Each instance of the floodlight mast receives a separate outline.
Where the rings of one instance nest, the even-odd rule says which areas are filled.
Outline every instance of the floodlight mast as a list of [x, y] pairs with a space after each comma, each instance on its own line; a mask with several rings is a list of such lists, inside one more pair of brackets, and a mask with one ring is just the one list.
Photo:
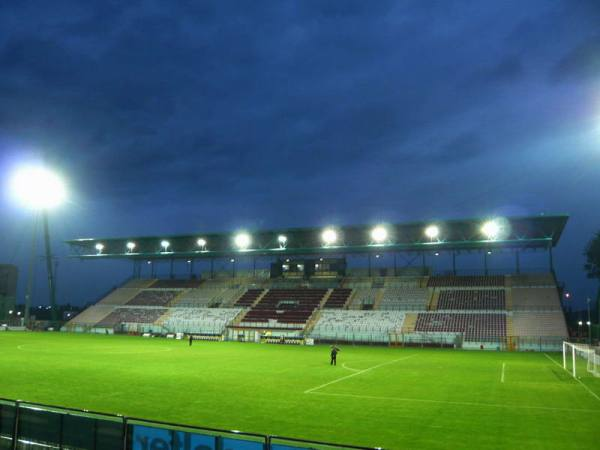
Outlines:
[[[52, 265], [52, 259], [49, 230], [47, 209], [60, 205], [66, 197], [66, 189], [61, 179], [54, 173], [43, 167], [26, 167], [17, 171], [11, 181], [12, 194], [25, 206], [36, 211], [36, 217], [34, 221], [34, 235], [37, 230], [37, 213], [41, 212], [45, 243], [46, 262], [48, 277], [49, 296], [51, 311], [51, 318], [54, 323], [57, 319], [54, 271]], [[25, 323], [28, 324], [33, 278], [36, 243], [36, 236], [32, 243], [32, 259], [29, 266], [29, 279], [25, 298], [26, 302]]]

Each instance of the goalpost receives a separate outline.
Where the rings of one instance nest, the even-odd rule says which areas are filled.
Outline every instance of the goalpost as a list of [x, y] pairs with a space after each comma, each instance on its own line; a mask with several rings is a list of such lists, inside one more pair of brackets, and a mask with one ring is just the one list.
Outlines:
[[563, 342], [563, 368], [572, 374], [573, 377], [577, 378], [577, 362], [579, 358], [585, 360], [586, 370], [596, 377], [600, 377], [600, 355], [596, 354], [595, 350], [587, 345], [575, 344], [567, 342]]

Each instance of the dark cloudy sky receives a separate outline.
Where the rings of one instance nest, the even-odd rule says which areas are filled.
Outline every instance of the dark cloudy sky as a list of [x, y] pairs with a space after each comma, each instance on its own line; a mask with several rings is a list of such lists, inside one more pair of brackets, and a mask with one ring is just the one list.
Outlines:
[[[60, 240], [82, 236], [148, 234], [268, 227], [359, 223], [471, 216], [514, 215], [565, 212], [572, 216], [556, 254], [559, 275], [578, 296], [594, 295], [595, 285], [586, 281], [582, 271], [584, 243], [600, 225], [600, 4], [596, 1], [337, 1], [239, 1], [48, 1], [6, 0], [0, 3], [0, 172], [4, 180], [14, 167], [42, 154], [69, 179], [70, 202], [50, 217], [59, 255], [67, 253]], [[59, 298], [71, 301], [89, 300], [88, 285], [100, 293], [129, 272], [60, 259]], [[3, 196], [0, 205], [0, 261], [20, 264], [23, 279], [32, 218]], [[43, 272], [40, 267], [35, 301], [44, 301]]]

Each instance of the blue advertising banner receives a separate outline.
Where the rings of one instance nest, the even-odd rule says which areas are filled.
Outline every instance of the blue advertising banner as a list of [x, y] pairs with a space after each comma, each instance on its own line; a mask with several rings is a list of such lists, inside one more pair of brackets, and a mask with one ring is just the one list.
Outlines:
[[207, 435], [139, 425], [130, 425], [132, 430], [131, 437], [131, 450], [216, 450], [218, 439], [222, 445], [218, 446], [220, 450], [263, 450], [264, 446], [262, 442], [251, 441], [235, 438]]
[[133, 425], [132, 439], [131, 444], [131, 450], [216, 450], [216, 440], [215, 436], [204, 435], [186, 432], [137, 425]]

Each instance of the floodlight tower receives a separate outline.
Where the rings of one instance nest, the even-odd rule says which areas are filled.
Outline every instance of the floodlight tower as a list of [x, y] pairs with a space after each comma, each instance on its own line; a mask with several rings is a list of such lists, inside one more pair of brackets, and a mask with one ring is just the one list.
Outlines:
[[37, 167], [25, 167], [16, 171], [12, 177], [10, 187], [14, 198], [24, 206], [35, 211], [35, 215], [32, 245], [32, 259], [29, 265], [28, 283], [25, 299], [25, 322], [28, 323], [31, 303], [31, 295], [36, 244], [38, 215], [41, 215], [45, 244], [45, 251], [49, 293], [49, 301], [51, 309], [52, 320], [56, 322], [56, 299], [54, 273], [53, 269], [48, 216], [48, 210], [58, 206], [66, 199], [66, 189], [63, 181], [57, 174], [42, 166]]

